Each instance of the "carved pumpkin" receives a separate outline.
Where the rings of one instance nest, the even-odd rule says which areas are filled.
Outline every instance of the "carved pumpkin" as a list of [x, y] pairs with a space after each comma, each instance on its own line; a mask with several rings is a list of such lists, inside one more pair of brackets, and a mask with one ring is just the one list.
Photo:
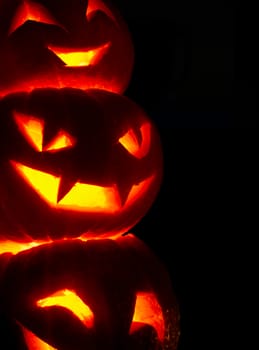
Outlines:
[[117, 10], [105, 0], [0, 0], [0, 56], [1, 60], [0, 71], [0, 96], [19, 91], [30, 91], [35, 88], [48, 87], [60, 88], [65, 87], [71, 87], [83, 89], [90, 88], [100, 88], [115, 92], [124, 92], [131, 78], [134, 56], [131, 38], [126, 25]]
[[75, 89], [41, 89], [28, 93], [19, 93], [7, 96], [0, 101], [0, 171], [0, 237], [7, 237], [12, 240], [20, 239], [23, 243], [28, 235], [34, 240], [59, 239], [65, 237], [76, 237], [81, 236], [87, 238], [102, 235], [111, 236], [125, 233], [139, 221], [151, 206], [160, 186], [162, 171], [162, 155], [159, 136], [156, 129], [142, 109], [124, 96], [101, 90], [89, 90], [85, 92]]
[[75, 240], [51, 243], [27, 250], [10, 257], [3, 274], [0, 300], [4, 300], [1, 312], [8, 319], [13, 321], [13, 334], [29, 350], [39, 349], [94, 350], [112, 349], [137, 350], [149, 349], [151, 350], [164, 349], [176, 350], [179, 333], [179, 314], [177, 304], [169, 278], [163, 266], [149, 249], [138, 239], [131, 235], [112, 240], [90, 240], [86, 242]]

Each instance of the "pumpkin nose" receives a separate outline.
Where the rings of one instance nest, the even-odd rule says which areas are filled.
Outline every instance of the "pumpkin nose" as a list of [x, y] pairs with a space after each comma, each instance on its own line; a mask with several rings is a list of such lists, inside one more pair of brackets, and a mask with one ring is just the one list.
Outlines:
[[89, 50], [85, 49], [80, 51], [70, 50], [54, 47], [49, 46], [48, 49], [54, 53], [65, 65], [67, 67], [85, 67], [93, 65], [100, 63], [99, 62], [108, 51], [111, 43], [107, 43], [99, 47]]

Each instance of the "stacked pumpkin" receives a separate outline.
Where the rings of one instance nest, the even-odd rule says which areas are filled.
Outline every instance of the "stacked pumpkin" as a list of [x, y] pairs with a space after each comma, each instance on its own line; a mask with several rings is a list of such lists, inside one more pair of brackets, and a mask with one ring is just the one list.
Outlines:
[[155, 199], [162, 179], [162, 152], [158, 133], [153, 123], [142, 109], [123, 95], [131, 77], [133, 62], [133, 47], [127, 27], [114, 6], [104, 0], [0, 0], [0, 167], [0, 318], [3, 323], [0, 333], [2, 342], [1, 349], [56, 350], [122, 350], [145, 350], [176, 349], [179, 335], [179, 313], [169, 277], [163, 265], [146, 245], [128, 231], [147, 213]]

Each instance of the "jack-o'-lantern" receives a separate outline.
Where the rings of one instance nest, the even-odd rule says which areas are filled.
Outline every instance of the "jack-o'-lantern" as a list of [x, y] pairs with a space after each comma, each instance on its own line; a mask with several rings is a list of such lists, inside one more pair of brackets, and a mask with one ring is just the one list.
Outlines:
[[34, 240], [58, 239], [81, 236], [87, 238], [103, 235], [110, 236], [123, 234], [136, 224], [145, 214], [152, 204], [158, 192], [162, 176], [162, 155], [159, 135], [154, 125], [141, 108], [124, 96], [101, 90], [89, 90], [85, 92], [80, 90], [66, 88], [64, 89], [39, 89], [29, 93], [18, 93], [7, 96], [0, 101], [0, 164], [1, 168], [0, 179], [0, 241], [6, 237], [12, 240], [23, 239], [29, 236]]
[[116, 9], [106, 0], [0, 0], [0, 56], [1, 60], [0, 69], [0, 96], [19, 91], [30, 91], [35, 88], [54, 87], [52, 88], [72, 87], [81, 89], [98, 88], [120, 93], [125, 91], [130, 80], [134, 61], [134, 51], [129, 32], [127, 26]]
[[[131, 235], [113, 240], [91, 240], [84, 242], [78, 239], [68, 241], [54, 242], [20, 252], [10, 257], [3, 274], [0, 291], [0, 300], [3, 301], [0, 313], [13, 324], [12, 337], [19, 339], [17, 349], [40, 350], [65, 350], [101, 350], [105, 349], [114, 350], [142, 350], [146, 349], [155, 350], [169, 349], [176, 350], [179, 334], [179, 313], [178, 306], [169, 277], [164, 267], [143, 242]], [[7, 335], [2, 334], [1, 339]]]

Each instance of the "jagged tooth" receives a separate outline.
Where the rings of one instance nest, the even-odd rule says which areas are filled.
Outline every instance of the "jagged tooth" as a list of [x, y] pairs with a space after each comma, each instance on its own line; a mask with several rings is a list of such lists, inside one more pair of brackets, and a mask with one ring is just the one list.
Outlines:
[[125, 183], [122, 184], [118, 183], [117, 186], [118, 193], [120, 197], [121, 206], [122, 208], [125, 204], [128, 198], [130, 192], [132, 188], [132, 185], [129, 183], [125, 184]]
[[75, 184], [77, 182], [74, 180], [68, 179], [64, 177], [61, 177], [60, 183], [57, 196], [57, 203], [60, 202], [71, 189]]

